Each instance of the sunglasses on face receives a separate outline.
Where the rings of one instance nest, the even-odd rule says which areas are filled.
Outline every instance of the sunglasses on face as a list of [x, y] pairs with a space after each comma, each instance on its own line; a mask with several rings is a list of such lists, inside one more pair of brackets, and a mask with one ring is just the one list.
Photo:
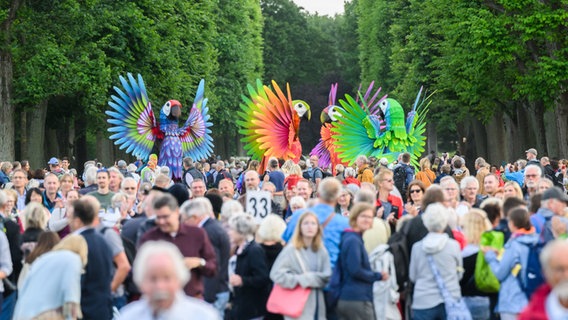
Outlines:
[[410, 194], [414, 193], [418, 193], [422, 192], [422, 189], [413, 189], [415, 190], [410, 190]]

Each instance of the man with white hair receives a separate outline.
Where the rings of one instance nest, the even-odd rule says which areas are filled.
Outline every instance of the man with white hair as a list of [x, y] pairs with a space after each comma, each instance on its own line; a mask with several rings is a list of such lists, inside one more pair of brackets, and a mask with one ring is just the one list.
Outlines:
[[78, 191], [81, 195], [85, 195], [98, 189], [97, 180], [96, 182], [98, 168], [96, 166], [92, 165], [86, 169], [84, 174], [85, 178], [84, 183], [85, 181], [85, 187]]
[[373, 182], [373, 170], [369, 168], [369, 162], [366, 156], [364, 155], [360, 155], [356, 158], [355, 162], [358, 169], [358, 174], [357, 178], [359, 182]]
[[544, 247], [540, 255], [540, 261], [546, 281], [543, 285], [534, 292], [529, 303], [519, 316], [518, 319], [523, 320], [535, 320], [564, 319], [568, 318], [568, 255], [565, 254], [568, 250], [568, 241], [564, 240], [554, 240]]
[[217, 266], [217, 274], [213, 277], [204, 277], [204, 300], [212, 304], [219, 312], [222, 319], [224, 316], [224, 312], [230, 296], [228, 284], [228, 264], [231, 246], [228, 234], [222, 226], [214, 217], [213, 208], [208, 198], [202, 197], [185, 202], [180, 209], [181, 219], [182, 222], [191, 226], [203, 228], [206, 232], [215, 251]]
[[134, 263], [134, 280], [143, 294], [142, 299], [125, 306], [121, 311], [121, 318], [141, 320], [166, 319], [187, 319], [188, 317], [196, 319], [221, 319], [215, 309], [206, 303], [194, 298], [188, 297], [183, 293], [182, 288], [190, 279], [190, 275], [184, 264], [184, 258], [175, 245], [164, 241], [150, 241], [140, 248]]
[[224, 179], [231, 179], [232, 181], [232, 177], [230, 173], [225, 169], [225, 165], [224, 161], [218, 161], [216, 165], [217, 174], [215, 177], [213, 185], [214, 188], [218, 188], [219, 182]]
[[523, 190], [525, 201], [529, 200], [532, 195], [538, 193], [538, 185], [542, 176], [542, 170], [539, 166], [535, 165], [526, 165], [524, 173], [524, 186]]
[[465, 215], [472, 208], [478, 208], [481, 202], [481, 198], [477, 195], [480, 188], [479, 182], [476, 177], [471, 176], [467, 176], [460, 181], [460, 186], [461, 194], [463, 198], [459, 205], [456, 209], [457, 215], [461, 216]]

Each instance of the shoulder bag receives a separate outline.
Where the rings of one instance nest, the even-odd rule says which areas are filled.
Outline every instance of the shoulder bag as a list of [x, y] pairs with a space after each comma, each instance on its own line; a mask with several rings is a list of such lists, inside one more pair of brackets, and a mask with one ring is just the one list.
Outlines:
[[[294, 318], [300, 317], [303, 311], [312, 288], [304, 288], [299, 285], [292, 289], [286, 289], [275, 283], [267, 302], [267, 310], [272, 313], [279, 314]], [[305, 273], [306, 269], [297, 249], [296, 248], [295, 253], [303, 273]]]
[[445, 307], [446, 315], [446, 320], [472, 320], [471, 314], [464, 300], [461, 298], [458, 300], [454, 299], [450, 293], [447, 289], [439, 272], [435, 264], [431, 255], [427, 255], [428, 262], [433, 273], [439, 289], [443, 298]]

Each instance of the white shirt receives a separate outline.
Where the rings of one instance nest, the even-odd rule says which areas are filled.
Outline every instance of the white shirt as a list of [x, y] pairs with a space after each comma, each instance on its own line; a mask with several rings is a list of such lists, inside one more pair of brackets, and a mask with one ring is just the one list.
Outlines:
[[545, 307], [546, 313], [550, 319], [561, 320], [568, 320], [568, 309], [561, 304], [557, 295], [553, 290], [546, 298]]
[[221, 320], [219, 312], [210, 305], [200, 300], [186, 296], [183, 292], [179, 291], [172, 306], [167, 310], [160, 311], [158, 314], [154, 315], [148, 300], [144, 297], [138, 301], [130, 303], [120, 310], [120, 319], [149, 320], [181, 320], [186, 319]]

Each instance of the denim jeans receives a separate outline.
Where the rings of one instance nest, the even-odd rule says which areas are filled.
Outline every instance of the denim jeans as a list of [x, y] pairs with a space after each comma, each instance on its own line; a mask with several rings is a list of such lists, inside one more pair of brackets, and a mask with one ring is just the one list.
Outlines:
[[220, 315], [220, 319], [224, 319], [224, 315], [230, 296], [230, 292], [226, 291], [228, 292], [223, 292], [216, 294], [216, 300], [213, 304], [213, 307], [217, 309], [219, 311]]
[[473, 296], [468, 297], [463, 297], [464, 301], [469, 309], [472, 316], [473, 320], [486, 320], [490, 319], [490, 304], [489, 297]]
[[429, 309], [412, 309], [413, 316], [412, 317], [413, 320], [446, 320], [446, 316], [445, 307], [443, 303]]

